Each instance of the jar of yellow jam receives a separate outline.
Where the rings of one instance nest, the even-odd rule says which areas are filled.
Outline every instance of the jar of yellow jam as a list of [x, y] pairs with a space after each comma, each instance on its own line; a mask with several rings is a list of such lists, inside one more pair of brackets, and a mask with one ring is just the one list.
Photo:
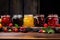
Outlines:
[[34, 27], [34, 19], [33, 15], [24, 15], [24, 18], [23, 23], [24, 21], [23, 26], [26, 27]]

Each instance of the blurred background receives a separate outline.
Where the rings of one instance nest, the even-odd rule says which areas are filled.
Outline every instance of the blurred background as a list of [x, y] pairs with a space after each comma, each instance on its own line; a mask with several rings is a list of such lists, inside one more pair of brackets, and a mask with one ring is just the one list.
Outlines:
[[33, 15], [38, 14], [46, 14], [44, 15], [53, 14], [58, 14], [60, 17], [59, 12], [60, 14], [60, 4], [59, 0], [0, 0], [0, 15], [9, 14], [9, 15], [18, 14], [35, 14]]

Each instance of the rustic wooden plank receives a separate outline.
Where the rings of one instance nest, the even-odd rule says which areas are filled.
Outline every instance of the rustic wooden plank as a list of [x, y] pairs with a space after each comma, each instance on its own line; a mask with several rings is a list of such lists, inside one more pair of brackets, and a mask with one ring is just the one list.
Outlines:
[[0, 39], [60, 39], [60, 34], [52, 34], [42, 33], [38, 33], [32, 32], [34, 33], [31, 32], [25, 33], [17, 32], [19, 33], [12, 32], [8, 32], [10, 33], [6, 32], [8, 33], [2, 32], [0, 34]]

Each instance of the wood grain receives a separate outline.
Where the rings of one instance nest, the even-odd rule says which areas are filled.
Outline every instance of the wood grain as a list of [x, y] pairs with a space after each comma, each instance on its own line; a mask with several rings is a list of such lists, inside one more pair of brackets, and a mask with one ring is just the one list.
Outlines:
[[0, 39], [60, 39], [60, 34], [52, 34], [42, 33], [38, 33], [32, 32], [34, 33], [30, 32], [26, 33], [17, 32], [19, 33], [11, 32], [8, 33], [2, 32], [0, 34]]

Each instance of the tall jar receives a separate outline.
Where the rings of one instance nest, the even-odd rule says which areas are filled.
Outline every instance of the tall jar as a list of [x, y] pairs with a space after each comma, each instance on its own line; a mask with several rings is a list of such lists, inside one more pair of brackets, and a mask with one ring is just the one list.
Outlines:
[[34, 19], [32, 14], [25, 14], [24, 17], [23, 22], [23, 26], [26, 27], [34, 27]]

